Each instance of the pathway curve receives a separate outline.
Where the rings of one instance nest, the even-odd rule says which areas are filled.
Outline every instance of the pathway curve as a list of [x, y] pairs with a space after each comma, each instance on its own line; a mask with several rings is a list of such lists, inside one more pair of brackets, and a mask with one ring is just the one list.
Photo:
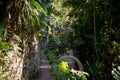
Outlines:
[[44, 48], [45, 48], [44, 46], [40, 52], [41, 59], [40, 64], [40, 72], [38, 76], [38, 79], [36, 80], [54, 80], [54, 78], [51, 72], [51, 67], [49, 62], [45, 54], [44, 53]]

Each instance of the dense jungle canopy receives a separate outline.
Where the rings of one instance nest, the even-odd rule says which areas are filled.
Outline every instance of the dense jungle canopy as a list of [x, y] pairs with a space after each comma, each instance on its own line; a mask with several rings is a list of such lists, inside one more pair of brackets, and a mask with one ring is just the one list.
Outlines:
[[[40, 59], [39, 52], [39, 47], [43, 44], [40, 44], [46, 42], [49, 44], [47, 49], [48, 53], [48, 58], [50, 57], [51, 64], [55, 62], [60, 55], [64, 55], [68, 50], [73, 50], [73, 55], [77, 57], [81, 62], [84, 68], [84, 71], [90, 75], [83, 79], [76, 79], [79, 80], [120, 80], [120, 24], [120, 1], [110, 0], [0, 0], [0, 80], [34, 80], [38, 73], [39, 75], [38, 68]], [[59, 80], [63, 80], [60, 77]], [[73, 79], [69, 78], [71, 80], [75, 80]]]

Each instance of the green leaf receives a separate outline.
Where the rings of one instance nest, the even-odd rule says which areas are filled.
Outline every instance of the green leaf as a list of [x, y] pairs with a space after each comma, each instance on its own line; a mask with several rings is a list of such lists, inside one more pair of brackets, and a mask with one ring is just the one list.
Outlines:
[[38, 2], [34, 0], [32, 3], [32, 5], [39, 9], [41, 9], [41, 7]]
[[6, 51], [7, 50], [9, 50], [9, 44], [6, 42], [0, 42], [0, 48], [1, 48]]
[[34, 0], [32, 3], [33, 7], [34, 6], [39, 10], [44, 13], [45, 16], [47, 16], [47, 14], [40, 4], [36, 1]]
[[81, 80], [87, 80], [86, 76], [81, 76]]
[[2, 37], [2, 36], [5, 31], [5, 26], [6, 28], [7, 23], [4, 19], [0, 24], [0, 37]]
[[60, 17], [56, 16], [56, 20], [58, 23], [59, 19], [59, 18]]
[[41, 33], [38, 34], [39, 37], [43, 37], [45, 35]]
[[87, 13], [82, 16], [81, 17], [82, 22], [85, 24], [86, 23], [89, 16]]

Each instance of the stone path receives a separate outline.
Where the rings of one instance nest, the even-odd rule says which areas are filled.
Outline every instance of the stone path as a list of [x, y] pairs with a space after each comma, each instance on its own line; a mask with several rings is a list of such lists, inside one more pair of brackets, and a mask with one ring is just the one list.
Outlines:
[[41, 56], [40, 69], [40, 74], [39, 72], [38, 79], [36, 80], [55, 80], [51, 72], [51, 67], [47, 58], [45, 54], [44, 53], [44, 48], [42, 48], [40, 55]]

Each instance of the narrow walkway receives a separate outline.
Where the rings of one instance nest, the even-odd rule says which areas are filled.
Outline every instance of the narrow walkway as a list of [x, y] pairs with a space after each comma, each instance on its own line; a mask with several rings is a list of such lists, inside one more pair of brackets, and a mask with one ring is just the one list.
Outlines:
[[40, 74], [39, 72], [38, 79], [36, 80], [54, 80], [53, 76], [51, 72], [51, 67], [47, 58], [45, 54], [44, 53], [44, 48], [43, 48], [40, 53], [41, 58], [40, 67]]

